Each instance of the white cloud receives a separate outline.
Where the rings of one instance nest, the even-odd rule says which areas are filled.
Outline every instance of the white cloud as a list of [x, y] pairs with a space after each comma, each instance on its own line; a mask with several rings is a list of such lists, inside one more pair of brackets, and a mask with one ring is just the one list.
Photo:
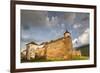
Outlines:
[[86, 29], [82, 35], [80, 37], [79, 35], [79, 39], [81, 43], [82, 44], [88, 44], [89, 42], [89, 29]]
[[79, 40], [76, 38], [71, 42], [74, 44]]
[[75, 24], [74, 23], [73, 28], [77, 29], [77, 28], [81, 27], [82, 24]]
[[74, 39], [73, 42], [73, 46], [76, 47], [83, 45], [85, 45], [89, 43], [89, 28], [87, 28], [79, 37]]
[[79, 38], [75, 38], [72, 42], [73, 43], [73, 47], [78, 47], [82, 45], [80, 42]]
[[52, 16], [51, 19], [47, 16], [46, 19], [46, 25], [49, 27], [57, 26], [58, 24], [58, 17], [56, 16]]

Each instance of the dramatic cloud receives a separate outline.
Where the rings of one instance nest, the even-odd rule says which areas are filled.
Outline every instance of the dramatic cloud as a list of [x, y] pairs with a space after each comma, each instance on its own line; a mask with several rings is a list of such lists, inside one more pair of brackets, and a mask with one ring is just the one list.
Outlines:
[[47, 12], [43, 11], [39, 11], [27, 10], [22, 10], [21, 13], [21, 23], [24, 29], [25, 29], [29, 28], [30, 29], [29, 27], [32, 26], [41, 26], [45, 25], [46, 21], [44, 20], [46, 20]]
[[87, 28], [79, 37], [74, 39], [73, 42], [73, 46], [76, 47], [83, 45], [89, 44], [89, 28]]
[[79, 40], [81, 44], [85, 45], [89, 43], [89, 29], [86, 29], [80, 37], [79, 35]]
[[51, 21], [49, 17], [47, 17], [46, 21], [46, 25], [49, 27], [54, 27], [54, 26], [59, 24], [58, 19], [58, 17], [56, 16], [54, 17], [54, 16], [51, 17]]
[[[66, 29], [71, 33], [72, 39], [75, 41], [73, 42], [80, 41], [80, 43], [75, 44], [77, 45], [84, 44], [88, 41], [88, 32], [86, 32], [86, 28], [89, 28], [89, 15], [88, 13], [84, 13], [70, 12], [64, 12], [48, 11], [44, 11], [28, 10], [21, 10], [21, 47], [24, 47], [22, 46], [26, 44], [24, 43], [27, 43], [31, 41], [34, 41], [39, 44], [43, 42], [48, 41], [62, 37], [63, 37], [63, 33], [67, 30]], [[85, 39], [86, 37], [87, 39]]]
[[68, 23], [69, 24], [73, 24], [76, 17], [77, 16], [76, 13], [74, 13], [68, 12], [70, 13], [65, 13], [64, 16], [64, 21]]

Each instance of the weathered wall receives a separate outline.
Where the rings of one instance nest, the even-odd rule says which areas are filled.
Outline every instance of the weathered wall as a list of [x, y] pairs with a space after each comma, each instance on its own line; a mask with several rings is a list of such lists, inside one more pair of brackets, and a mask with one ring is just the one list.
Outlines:
[[66, 37], [68, 38], [63, 38], [55, 41], [46, 45], [46, 50], [47, 50], [46, 54], [46, 58], [49, 59], [68, 59], [66, 60], [71, 59], [71, 53], [70, 53], [72, 49], [72, 41], [70, 37]]
[[42, 48], [38, 48], [35, 52], [35, 58], [45, 58], [45, 48], [44, 47]]
[[75, 51], [77, 50], [73, 49], [72, 42], [72, 40], [70, 36], [66, 36], [68, 37], [63, 37], [53, 41], [47, 43], [42, 47], [40, 47], [36, 45], [32, 44], [29, 44], [25, 47], [27, 47], [26, 52], [26, 56], [27, 60], [29, 60], [39, 58], [44, 58], [48, 60], [71, 60], [73, 56], [81, 56], [81, 52], [79, 51]]
[[27, 60], [34, 59], [35, 57], [35, 50], [37, 46], [32, 44], [28, 44], [27, 46], [26, 44], [26, 49], [27, 47], [26, 52], [27, 50], [26, 55]]

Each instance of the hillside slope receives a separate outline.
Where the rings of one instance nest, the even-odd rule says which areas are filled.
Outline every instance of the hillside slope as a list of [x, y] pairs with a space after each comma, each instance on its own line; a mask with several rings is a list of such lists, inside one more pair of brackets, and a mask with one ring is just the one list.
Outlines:
[[89, 43], [88, 45], [80, 46], [82, 47], [77, 47], [76, 50], [80, 50], [82, 54], [82, 56], [89, 56]]

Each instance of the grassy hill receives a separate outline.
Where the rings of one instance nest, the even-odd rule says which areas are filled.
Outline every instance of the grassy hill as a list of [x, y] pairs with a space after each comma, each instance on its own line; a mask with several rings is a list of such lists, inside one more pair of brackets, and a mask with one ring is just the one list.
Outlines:
[[89, 43], [88, 45], [80, 46], [82, 47], [77, 47], [76, 50], [80, 50], [82, 54], [82, 56], [89, 56]]

